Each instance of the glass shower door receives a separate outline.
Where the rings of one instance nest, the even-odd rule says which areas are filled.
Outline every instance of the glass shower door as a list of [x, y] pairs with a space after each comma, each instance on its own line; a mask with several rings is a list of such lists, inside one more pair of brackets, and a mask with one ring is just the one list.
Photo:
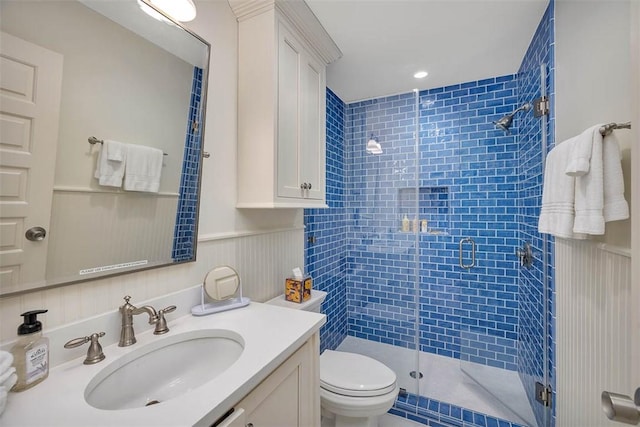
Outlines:
[[[547, 142], [546, 115], [539, 119], [525, 109], [515, 116], [510, 134], [492, 127], [491, 122], [546, 94], [546, 68], [535, 65], [531, 70], [503, 78], [493, 88], [503, 97], [503, 104], [485, 117], [484, 137], [478, 138], [462, 149], [460, 190], [468, 197], [459, 204], [458, 210], [469, 219], [463, 222], [456, 239], [461, 241], [458, 289], [460, 303], [467, 313], [460, 326], [460, 355], [462, 372], [489, 396], [486, 402], [488, 413], [525, 425], [540, 427], [549, 425], [549, 409], [535, 399], [548, 383], [548, 321], [547, 282], [548, 253], [546, 238], [537, 233], [537, 214], [541, 198], [541, 182]], [[535, 260], [531, 267], [522, 266], [515, 253], [517, 249], [524, 249], [527, 244], [532, 246]], [[475, 262], [471, 267], [471, 250], [475, 246]]]
[[419, 227], [415, 176], [417, 165], [415, 137], [415, 94], [409, 93], [399, 95], [349, 104], [345, 128], [347, 176], [346, 189], [347, 216], [350, 226], [347, 235], [350, 254], [347, 271], [349, 319], [349, 335], [337, 349], [363, 354], [380, 361], [396, 372], [399, 385], [405, 393], [418, 394], [418, 380], [410, 375], [417, 370], [416, 235]]

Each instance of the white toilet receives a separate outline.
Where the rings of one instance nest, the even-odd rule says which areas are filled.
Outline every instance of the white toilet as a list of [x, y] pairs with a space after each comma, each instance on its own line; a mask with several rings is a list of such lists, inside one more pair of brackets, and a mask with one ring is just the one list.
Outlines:
[[[325, 350], [320, 357], [320, 379], [321, 387], [320, 392], [322, 412], [323, 417], [334, 419], [336, 427], [378, 427], [378, 416], [387, 412], [393, 405], [399, 390], [394, 372], [381, 362], [363, 355], [339, 351]], [[281, 295], [266, 303], [309, 311], [320, 312], [320, 307], [326, 296], [326, 292], [313, 290], [311, 299], [301, 304], [289, 302]], [[328, 425], [323, 420], [323, 426]]]

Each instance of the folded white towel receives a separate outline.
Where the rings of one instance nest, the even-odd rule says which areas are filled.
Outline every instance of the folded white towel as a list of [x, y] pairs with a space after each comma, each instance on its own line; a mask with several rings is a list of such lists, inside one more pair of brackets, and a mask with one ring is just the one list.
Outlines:
[[97, 162], [94, 177], [98, 179], [99, 184], [103, 186], [121, 187], [125, 170], [127, 149], [125, 144], [109, 140], [105, 140], [98, 154]]
[[538, 223], [538, 232], [551, 234], [557, 237], [580, 239], [585, 239], [587, 236], [573, 232], [575, 216], [574, 206], [575, 186], [575, 178], [567, 175], [565, 171], [574, 147], [576, 138], [574, 137], [555, 146], [547, 155], [543, 187], [541, 212]]
[[8, 391], [10, 390], [5, 387], [1, 386], [0, 387], [0, 414], [1, 416], [6, 407], [7, 400], [8, 396]]
[[602, 141], [602, 137], [599, 131], [602, 124], [598, 124], [587, 129], [577, 136], [565, 170], [566, 174], [570, 176], [581, 176], [586, 174], [589, 170], [593, 147], [593, 143], [596, 141]]
[[621, 156], [618, 142], [614, 131], [609, 135], [605, 136], [603, 141], [604, 191], [604, 203], [603, 214], [605, 222], [623, 220], [629, 218], [629, 207], [624, 195], [624, 183], [621, 162]]
[[14, 359], [13, 355], [9, 352], [5, 351], [0, 351], [0, 374], [4, 373], [7, 370], [12, 366]]
[[11, 389], [15, 383], [15, 382], [11, 383], [13, 375], [14, 376], [16, 376], [16, 367], [12, 367], [10, 368], [4, 372], [0, 373], [0, 386], [8, 386], [8, 389]]
[[109, 140], [104, 140], [104, 147], [107, 152], [107, 159], [113, 161], [121, 161], [119, 162], [125, 161], [126, 158], [127, 144], [121, 143], [117, 141]]
[[129, 144], [127, 150], [127, 158], [125, 170], [124, 189], [129, 191], [158, 192], [159, 190], [163, 158], [163, 151], [155, 148], [139, 145]]
[[[605, 231], [605, 223], [603, 214], [604, 198], [603, 176], [604, 174], [602, 136], [597, 129], [592, 132], [591, 155], [589, 163], [588, 172], [575, 177], [575, 220], [573, 230], [576, 233], [583, 233], [593, 235], [603, 235]], [[577, 137], [577, 141], [581, 140], [582, 135]]]

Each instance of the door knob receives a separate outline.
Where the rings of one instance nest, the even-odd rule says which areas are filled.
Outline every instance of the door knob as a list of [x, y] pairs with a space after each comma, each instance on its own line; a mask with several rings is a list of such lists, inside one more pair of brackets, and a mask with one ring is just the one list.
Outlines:
[[28, 229], [25, 234], [26, 239], [30, 241], [43, 241], [46, 235], [46, 231], [44, 228], [40, 227], [33, 227], [29, 229]]

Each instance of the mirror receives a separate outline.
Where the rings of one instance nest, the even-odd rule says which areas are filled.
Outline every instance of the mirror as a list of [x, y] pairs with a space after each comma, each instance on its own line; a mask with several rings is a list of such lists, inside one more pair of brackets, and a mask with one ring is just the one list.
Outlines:
[[[2, 30], [0, 142], [0, 235], [0, 297], [34, 290], [195, 260], [205, 101], [210, 45], [172, 20], [157, 20], [142, 11], [138, 0], [106, 1], [102, 0], [60, 1], [3, 0], [0, 4], [0, 26]], [[104, 151], [114, 168], [99, 173], [124, 173], [123, 185], [107, 180], [110, 185], [101, 185], [96, 177], [98, 154], [108, 145], [130, 155], [118, 158], [112, 148]], [[144, 185], [126, 188], [127, 177], [141, 179]], [[150, 161], [153, 149], [161, 150], [165, 155]]]
[[250, 302], [249, 298], [243, 296], [242, 291], [242, 287], [238, 273], [232, 268], [228, 266], [219, 266], [209, 271], [203, 281], [201, 292], [201, 299], [200, 304], [193, 306], [191, 310], [192, 315], [197, 316], [202, 316], [235, 309], [247, 306]]

